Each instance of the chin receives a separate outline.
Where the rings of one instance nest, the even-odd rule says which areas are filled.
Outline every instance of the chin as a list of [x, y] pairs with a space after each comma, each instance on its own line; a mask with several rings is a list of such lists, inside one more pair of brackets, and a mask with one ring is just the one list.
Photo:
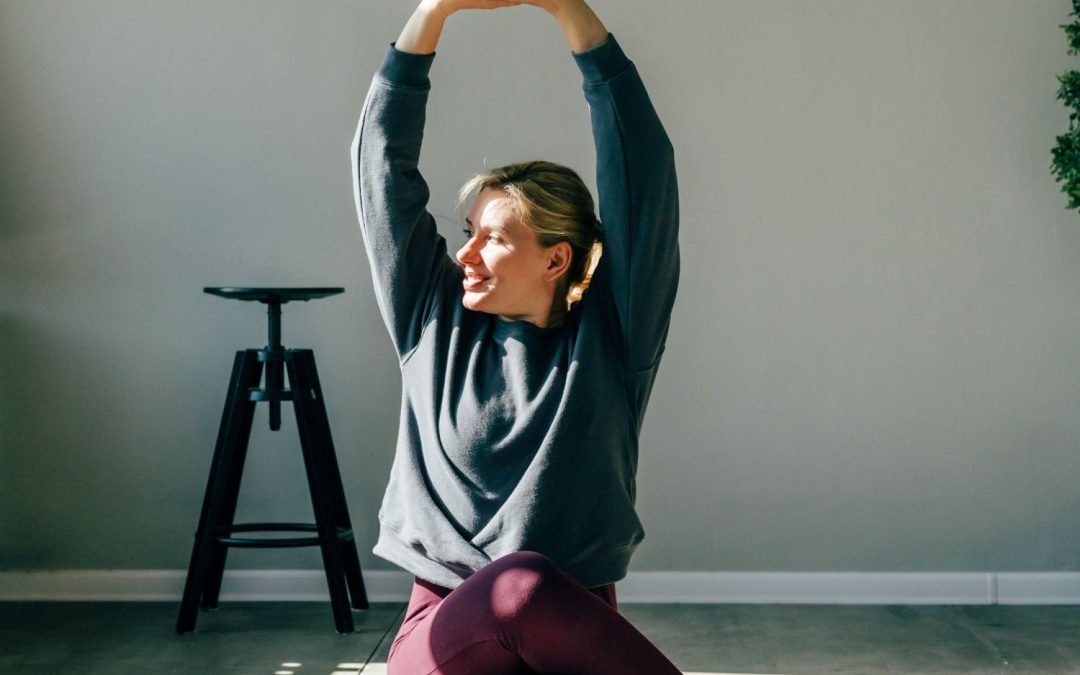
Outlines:
[[462, 303], [465, 308], [475, 311], [484, 312], [488, 312], [485, 308], [485, 298], [481, 297], [470, 297], [471, 294], [467, 293], [462, 297]]

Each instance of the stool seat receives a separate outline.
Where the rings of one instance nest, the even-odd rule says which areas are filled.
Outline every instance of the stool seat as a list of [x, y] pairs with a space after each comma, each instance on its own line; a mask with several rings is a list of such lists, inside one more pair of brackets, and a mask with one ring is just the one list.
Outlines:
[[266, 303], [279, 303], [283, 304], [292, 301], [306, 301], [336, 295], [344, 292], [344, 288], [338, 287], [204, 287], [203, 292], [225, 298], [246, 301], [256, 301]]

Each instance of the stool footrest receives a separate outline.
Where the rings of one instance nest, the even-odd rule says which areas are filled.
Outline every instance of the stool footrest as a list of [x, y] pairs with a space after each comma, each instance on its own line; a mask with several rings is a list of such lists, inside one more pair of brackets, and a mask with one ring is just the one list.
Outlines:
[[[316, 524], [268, 522], [269, 523], [258, 523], [236, 524], [226, 529], [218, 529], [224, 533], [215, 537], [216, 541], [227, 546], [232, 546], [244, 548], [278, 548], [316, 546], [320, 545], [319, 537], [275, 538], [233, 537], [227, 535], [236, 532], [317, 532]], [[338, 541], [350, 541], [353, 536], [352, 529], [336, 527]]]

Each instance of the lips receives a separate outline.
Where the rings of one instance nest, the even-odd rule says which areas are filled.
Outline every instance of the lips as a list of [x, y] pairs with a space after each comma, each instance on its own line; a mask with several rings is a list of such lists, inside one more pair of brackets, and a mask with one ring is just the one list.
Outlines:
[[465, 270], [465, 276], [463, 280], [463, 286], [466, 291], [477, 291], [482, 289], [486, 286], [487, 280], [491, 277], [484, 277]]

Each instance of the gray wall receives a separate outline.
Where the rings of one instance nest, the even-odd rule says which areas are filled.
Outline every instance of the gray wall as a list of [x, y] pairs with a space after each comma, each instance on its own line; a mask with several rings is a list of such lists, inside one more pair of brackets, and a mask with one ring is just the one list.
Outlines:
[[[646, 3], [596, 0], [596, 7], [640, 69], [676, 146], [681, 180], [684, 273], [667, 352], [643, 431], [638, 504], [648, 532], [634, 570], [964, 571], [1075, 570], [1080, 564], [1080, 224], [1049, 175], [1050, 147], [1067, 122], [1054, 75], [1078, 63], [1065, 52], [1066, 0], [706, 0]], [[344, 285], [346, 295], [285, 308], [285, 344], [315, 348], [363, 559], [368, 569], [392, 568], [369, 554], [394, 442], [399, 391], [395, 359], [376, 310], [352, 201], [348, 148], [369, 79], [410, 10], [410, 3], [381, 0], [317, 1], [0, 0], [0, 569], [185, 567], [234, 351], [265, 342], [263, 307], [204, 296], [203, 285]], [[535, 155], [594, 171], [581, 81], [554, 23], [532, 8], [454, 17], [440, 46], [423, 165], [447, 234], [457, 240], [452, 193], [471, 171]], [[239, 517], [305, 520], [310, 516], [292, 416], [272, 435], [259, 408]], [[318, 567], [316, 552], [237, 552], [230, 568]]]

